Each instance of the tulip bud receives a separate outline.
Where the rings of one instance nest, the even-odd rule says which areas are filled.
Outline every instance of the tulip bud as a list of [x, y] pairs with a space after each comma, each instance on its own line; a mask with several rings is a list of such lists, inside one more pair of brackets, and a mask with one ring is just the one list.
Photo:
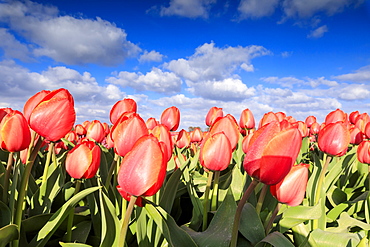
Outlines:
[[203, 137], [203, 133], [199, 128], [195, 128], [194, 130], [190, 132], [190, 141], [193, 143], [198, 143], [202, 141]]
[[170, 131], [175, 131], [178, 129], [180, 122], [180, 112], [178, 108], [174, 106], [173, 106], [166, 109], [162, 112], [160, 120], [161, 124], [163, 124], [167, 126]]
[[233, 150], [235, 150], [236, 147], [239, 140], [240, 133], [238, 124], [233, 116], [229, 114], [228, 114], [224, 117], [220, 118], [215, 122], [214, 122], [209, 131], [211, 135], [216, 134], [214, 133], [222, 132], [226, 135], [229, 140]]
[[366, 164], [370, 164], [370, 141], [368, 140], [361, 142], [358, 147], [357, 152], [357, 157], [360, 162]]
[[243, 164], [245, 171], [251, 176], [263, 183], [270, 185], [277, 184], [288, 174], [298, 155], [302, 144], [302, 138], [300, 133], [297, 128], [292, 128], [281, 131], [280, 128], [279, 123], [275, 121], [265, 125], [254, 133], [249, 143]]
[[101, 150], [99, 146], [92, 141], [83, 141], [68, 152], [65, 163], [66, 170], [69, 175], [74, 178], [79, 179], [84, 178], [86, 179], [94, 177], [100, 165]]
[[318, 134], [318, 145], [321, 151], [333, 156], [343, 156], [347, 152], [348, 146], [350, 142], [350, 133], [345, 123], [340, 121], [333, 123], [327, 124]]
[[205, 121], [207, 126], [211, 126], [217, 119], [223, 117], [223, 112], [222, 108], [215, 107], [211, 107], [208, 112], [206, 116], [206, 120]]
[[12, 152], [17, 152], [26, 149], [30, 145], [31, 139], [31, 135], [29, 127], [27, 122], [22, 113], [16, 110], [13, 110], [9, 108], [0, 109], [0, 148], [7, 151]]
[[96, 142], [100, 143], [104, 140], [105, 136], [106, 136], [105, 131], [103, 124], [99, 121], [97, 120], [93, 120], [90, 124], [86, 131], [86, 138], [96, 141]]
[[308, 180], [308, 170], [309, 164], [301, 164], [293, 166], [289, 173], [285, 176], [283, 180], [281, 180], [278, 184], [270, 186], [270, 192], [279, 202], [284, 203], [290, 206], [296, 206], [302, 203], [305, 193]]
[[255, 126], [255, 120], [252, 111], [249, 109], [244, 109], [241, 114], [239, 124], [240, 128], [247, 129], [253, 129]]
[[226, 169], [230, 163], [232, 155], [232, 148], [229, 140], [226, 135], [222, 132], [218, 132], [208, 137], [205, 141], [200, 150], [200, 161], [202, 166], [209, 170], [216, 171], [221, 171]]
[[123, 158], [117, 178], [118, 184], [117, 188], [120, 193], [124, 192], [131, 196], [152, 196], [162, 187], [166, 173], [167, 163], [164, 158], [164, 156], [157, 138], [152, 135], [145, 135], [137, 141], [130, 152]]
[[[41, 136], [45, 137], [48, 141], [57, 141], [66, 135], [73, 128], [76, 117], [74, 106], [74, 101], [72, 95], [65, 89], [62, 88], [57, 90], [52, 91], [42, 98], [40, 102], [35, 106], [31, 112], [29, 119], [29, 124], [31, 128]], [[25, 107], [27, 113], [30, 108], [27, 108], [26, 105], [31, 105], [26, 103]], [[35, 98], [31, 98], [31, 100]]]
[[190, 136], [188, 132], [186, 130], [182, 129], [179, 133], [176, 141], [176, 146], [181, 149], [182, 148], [191, 146], [190, 145]]
[[325, 124], [335, 123], [336, 122], [340, 121], [346, 123], [348, 122], [347, 115], [347, 114], [342, 111], [343, 110], [337, 109], [336, 110], [331, 112], [326, 116], [325, 120]]
[[115, 123], [123, 113], [130, 112], [132, 112], [136, 113], [137, 111], [137, 103], [132, 99], [126, 98], [115, 103], [112, 108], [110, 112], [110, 120], [112, 124], [116, 124]]
[[275, 113], [271, 112], [267, 112], [269, 113], [265, 113], [261, 119], [259, 123], [258, 129], [259, 128], [260, 128], [265, 125], [267, 124], [275, 121], [278, 122], [282, 121], [282, 118], [280, 121], [278, 117]]

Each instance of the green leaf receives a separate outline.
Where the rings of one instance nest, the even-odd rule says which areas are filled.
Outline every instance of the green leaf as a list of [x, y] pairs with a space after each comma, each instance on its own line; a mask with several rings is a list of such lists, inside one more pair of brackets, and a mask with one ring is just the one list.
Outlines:
[[56, 212], [53, 215], [50, 219], [45, 225], [37, 234], [32, 240], [30, 243], [30, 246], [44, 246], [58, 228], [69, 214], [71, 209], [72, 210], [73, 210], [75, 205], [81, 200], [89, 194], [101, 188], [99, 187], [93, 187], [84, 190], [78, 193], [69, 200]]
[[273, 246], [278, 247], [283, 247], [281, 246], [288, 247], [294, 247], [294, 246], [282, 233], [278, 232], [273, 232], [268, 235], [261, 241], [255, 247], [264, 246], [264, 243], [267, 243]]
[[4, 247], [9, 243], [14, 240], [19, 239], [19, 233], [17, 225], [11, 224], [12, 225], [8, 225], [0, 229], [0, 247]]
[[359, 227], [363, 229], [364, 230], [370, 230], [370, 225], [368, 224], [353, 218], [349, 216], [350, 215], [346, 212], [344, 212], [339, 216], [341, 217], [337, 220], [338, 226], [336, 227], [328, 228], [327, 231], [334, 232], [347, 232], [353, 227]]
[[71, 240], [75, 242], [81, 243], [85, 243], [87, 240], [89, 236], [91, 229], [91, 221], [82, 221], [74, 226], [72, 232], [72, 236]]
[[320, 230], [322, 229], [316, 229], [310, 234], [310, 238], [314, 239], [318, 246], [323, 247], [334, 247], [332, 246], [340, 247], [355, 246], [359, 244], [361, 240], [359, 234], [355, 233], [336, 233]]
[[250, 203], [246, 203], [244, 206], [242, 211], [240, 223], [239, 230], [244, 237], [246, 238], [254, 245], [259, 242], [263, 239], [265, 238], [265, 232], [264, 227], [256, 210]]
[[120, 224], [118, 219], [115, 213], [115, 208], [112, 203], [106, 195], [100, 190], [100, 210], [102, 219], [101, 222], [102, 226], [101, 227], [102, 232], [101, 233], [101, 242], [100, 246], [102, 247], [107, 246], [107, 247], [116, 246], [118, 243], [118, 238], [120, 234]]
[[67, 243], [59, 242], [59, 244], [63, 247], [93, 247], [90, 245], [78, 243]]
[[6, 205], [1, 201], [0, 202], [0, 227], [3, 227], [10, 224], [11, 222], [11, 212], [8, 206]]
[[160, 196], [160, 201], [159, 205], [165, 210], [169, 213], [170, 213], [176, 196], [179, 183], [182, 173], [181, 169], [177, 169], [172, 173], [170, 177], [167, 181], [162, 192]]
[[203, 232], [197, 232], [190, 229], [184, 227], [197, 244], [200, 247], [213, 246], [224, 247], [228, 247], [230, 244], [234, 219], [234, 217], [236, 210], [236, 204], [233, 196], [230, 189], [223, 202], [220, 206], [215, 215], [210, 223], [208, 228]]
[[159, 207], [156, 207], [150, 203], [145, 204], [145, 209], [150, 217], [154, 220], [159, 230], [161, 231], [168, 242], [169, 246], [180, 247], [195, 247], [197, 246], [190, 236], [181, 228], [177, 225], [175, 221], [166, 211]]
[[317, 205], [313, 206], [303, 206], [301, 205], [293, 207], [288, 207], [283, 213], [282, 219], [279, 221], [280, 229], [281, 232], [285, 232], [286, 230], [290, 229], [295, 226], [308, 220], [316, 219], [320, 218], [321, 214], [322, 214], [321, 207], [321, 200]]

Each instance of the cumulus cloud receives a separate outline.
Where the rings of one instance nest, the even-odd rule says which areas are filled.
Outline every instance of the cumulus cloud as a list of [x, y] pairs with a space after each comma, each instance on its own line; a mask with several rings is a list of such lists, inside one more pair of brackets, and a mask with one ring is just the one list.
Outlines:
[[61, 16], [55, 7], [44, 6], [40, 4], [27, 1], [23, 3], [15, 1], [4, 3], [0, 3], [0, 22], [3, 22], [20, 35], [27, 39], [34, 47], [32, 51], [35, 56], [46, 56], [51, 58], [58, 62], [62, 62], [66, 64], [83, 64], [94, 63], [109, 66], [121, 63], [126, 58], [137, 54], [141, 49], [136, 45], [127, 40], [127, 35], [125, 31], [114, 24], [99, 18], [91, 19], [76, 18], [71, 16]]
[[22, 61], [31, 61], [30, 54], [28, 47], [24, 44], [20, 43], [15, 37], [4, 28], [0, 28], [0, 41], [1, 39], [0, 45], [0, 49], [3, 49], [5, 57], [6, 58], [12, 58], [19, 59]]
[[370, 82], [370, 65], [369, 65], [362, 67], [354, 72], [337, 76], [334, 76], [334, 78], [342, 81], [361, 82]]
[[218, 81], [214, 80], [201, 81], [196, 83], [189, 81], [186, 82], [189, 87], [188, 91], [197, 96], [200, 96], [204, 98], [218, 100], [229, 101], [242, 100], [249, 97], [253, 96], [255, 92], [255, 88], [248, 88], [246, 84], [245, 84], [239, 79], [230, 78], [226, 78], [226, 79]]
[[269, 16], [275, 12], [275, 8], [276, 8], [279, 2], [279, 0], [241, 0], [239, 6], [238, 5], [238, 10], [241, 14], [241, 18], [243, 19], [248, 18], [259, 18], [267, 16]]
[[338, 97], [341, 99], [350, 101], [354, 100], [358, 100], [369, 99], [370, 97], [370, 92], [369, 87], [363, 84], [359, 85], [350, 85], [346, 87], [344, 87], [340, 90], [338, 90]]
[[322, 25], [324, 26], [321, 26], [317, 28], [316, 29], [311, 31], [310, 34], [307, 35], [308, 38], [319, 38], [323, 37], [324, 33], [328, 32], [328, 28], [327, 25]]
[[325, 85], [331, 87], [337, 86], [339, 84], [335, 81], [325, 79], [325, 77], [320, 77], [315, 79], [307, 77], [300, 79], [297, 78], [292, 76], [288, 77], [281, 77], [281, 78], [271, 76], [273, 77], [265, 77], [261, 78], [262, 81], [283, 86], [283, 87], [292, 88], [296, 85], [301, 86], [309, 86], [315, 88], [321, 85]]
[[163, 16], [170, 16], [174, 15], [191, 18], [197, 18], [199, 17], [204, 18], [208, 18], [210, 9], [212, 4], [216, 2], [215, 0], [171, 0], [168, 7], [161, 6], [160, 15]]
[[271, 52], [264, 47], [255, 45], [243, 47], [242, 46], [232, 47], [230, 46], [222, 48], [217, 48], [212, 41], [211, 43], [206, 43], [198, 47], [193, 55], [186, 59], [173, 60], [165, 64], [164, 66], [178, 75], [192, 81], [211, 80], [219, 81], [231, 76], [236, 70], [240, 68], [251, 72], [254, 68], [251, 62], [252, 58], [271, 54]]
[[158, 68], [153, 68], [151, 71], [145, 74], [132, 72], [122, 71], [116, 76], [106, 79], [107, 82], [125, 87], [131, 87], [138, 91], [152, 91], [156, 92], [169, 94], [179, 92], [181, 89], [182, 80], [175, 74], [171, 72], [165, 72]]
[[163, 54], [160, 53], [156, 51], [153, 50], [149, 52], [148, 51], [144, 51], [144, 52], [139, 58], [139, 62], [141, 63], [146, 62], [150, 62], [152, 61], [157, 62], [161, 62], [163, 58]]

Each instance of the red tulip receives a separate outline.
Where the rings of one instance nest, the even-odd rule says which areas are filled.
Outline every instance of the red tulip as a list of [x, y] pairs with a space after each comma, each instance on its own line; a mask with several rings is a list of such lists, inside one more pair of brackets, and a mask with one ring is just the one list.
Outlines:
[[114, 125], [111, 130], [111, 137], [113, 141], [114, 145], [114, 150], [117, 154], [121, 156], [125, 156], [132, 148], [137, 140], [143, 136], [149, 133], [144, 121], [138, 114], [134, 113], [124, 114], [118, 119]]
[[288, 174], [298, 155], [302, 144], [302, 138], [298, 128], [292, 128], [281, 131], [280, 128], [279, 123], [275, 121], [265, 125], [254, 133], [249, 143], [243, 164], [245, 171], [251, 176], [263, 183], [270, 185], [277, 184]]
[[30, 117], [30, 116], [34, 108], [40, 103], [43, 98], [51, 92], [51, 91], [46, 90], [42, 90], [34, 95], [28, 99], [24, 106], [23, 110], [24, 116], [25, 117], [28, 122]]
[[166, 174], [167, 162], [166, 162], [158, 140], [152, 135], [144, 135], [135, 144], [130, 152], [126, 155], [122, 161], [117, 179], [118, 181], [118, 186], [117, 188], [120, 193], [124, 192], [131, 196], [152, 196], [161, 188]]
[[308, 128], [309, 128], [311, 127], [313, 123], [317, 122], [316, 117], [314, 116], [308, 116], [305, 120], [305, 122]]
[[368, 140], [361, 142], [358, 147], [357, 152], [357, 157], [360, 162], [366, 164], [370, 164], [370, 141]]
[[270, 192], [279, 202], [284, 203], [290, 206], [296, 206], [302, 203], [305, 193], [308, 180], [308, 171], [309, 165], [301, 163], [301, 164], [293, 166], [289, 173], [285, 177], [282, 181], [275, 185], [270, 185]]
[[319, 133], [320, 129], [320, 127], [321, 127], [319, 123], [316, 122], [312, 124], [310, 128], [310, 133], [311, 135], [315, 135]]
[[285, 113], [281, 112], [277, 112], [275, 113], [274, 113], [276, 117], [277, 117], [279, 122], [280, 122], [284, 119], [286, 119], [291, 122], [295, 122], [296, 120], [290, 116], [288, 118]]
[[161, 124], [163, 124], [167, 126], [170, 131], [175, 131], [178, 129], [180, 122], [180, 112], [178, 108], [174, 106], [173, 106], [166, 109], [162, 112], [160, 120]]
[[215, 122], [214, 122], [209, 131], [211, 135], [212, 135], [219, 132], [224, 132], [224, 133], [228, 138], [234, 151], [236, 147], [239, 140], [240, 133], [238, 124], [233, 116], [229, 114], [227, 114], [227, 115], [221, 118], [220, 118]]
[[172, 158], [173, 146], [173, 142], [171, 134], [169, 130], [165, 125], [161, 124], [160, 124], [152, 129], [150, 133], [151, 133], [161, 142], [163, 142], [166, 148], [165, 149], [165, 153], [164, 151], [166, 161], [170, 160], [171, 156]]
[[94, 177], [100, 165], [101, 150], [99, 146], [92, 141], [83, 141], [68, 152], [65, 163], [65, 167], [68, 174], [75, 179], [79, 179], [84, 178], [86, 179]]
[[342, 111], [343, 110], [337, 109], [336, 110], [331, 112], [326, 116], [325, 120], [325, 124], [327, 124], [334, 123], [339, 121], [347, 123], [348, 122], [347, 115], [347, 114]]
[[29, 120], [29, 124], [31, 128], [41, 136], [45, 137], [48, 141], [56, 141], [60, 139], [65, 136], [68, 132], [72, 130], [76, 117], [74, 106], [74, 101], [72, 96], [67, 90], [62, 88], [62, 89], [55, 90], [49, 93], [44, 97], [41, 100], [33, 109], [30, 115]]
[[137, 111], [137, 103], [132, 99], [126, 98], [115, 103], [112, 108], [110, 112], [110, 120], [112, 124], [116, 124], [115, 123], [123, 113], [130, 112], [132, 112], [136, 113]]
[[359, 111], [354, 111], [349, 114], [349, 119], [350, 123], [355, 124], [356, 120], [356, 119], [359, 115]]
[[146, 125], [149, 130], [151, 130], [156, 126], [159, 124], [157, 120], [156, 119], [151, 117], [152, 118], [148, 118], [146, 122]]
[[244, 109], [241, 114], [239, 124], [240, 128], [245, 129], [253, 129], [255, 126], [255, 120], [252, 111], [248, 109]]
[[265, 113], [261, 119], [259, 123], [259, 128], [260, 128], [265, 125], [271, 122], [277, 121], [278, 122], [282, 121], [283, 120], [279, 120], [278, 116], [275, 113], [271, 112], [267, 112], [269, 113]]
[[191, 146], [190, 145], [190, 136], [188, 132], [186, 130], [182, 129], [179, 133], [176, 141], [176, 146], [181, 149], [182, 148]]
[[81, 136], [85, 136], [86, 134], [86, 128], [80, 124], [77, 124], [75, 127], [75, 131], [77, 135]]
[[363, 134], [356, 126], [352, 126], [349, 130], [350, 134], [350, 143], [356, 145], [360, 144], [363, 140]]
[[208, 112], [206, 116], [206, 120], [205, 121], [207, 126], [211, 126], [217, 119], [223, 117], [223, 112], [222, 108], [215, 107], [211, 107]]
[[348, 146], [350, 142], [350, 133], [345, 123], [340, 121], [333, 123], [327, 124], [318, 134], [318, 145], [321, 151], [333, 156], [343, 156], [347, 152]]
[[203, 132], [199, 129], [201, 128], [195, 128], [194, 130], [190, 132], [190, 141], [193, 143], [197, 143], [202, 141], [203, 137]]
[[355, 122], [355, 126], [360, 129], [360, 131], [364, 133], [365, 131], [366, 125], [370, 122], [370, 118], [368, 114], [366, 113], [362, 113], [364, 114], [359, 114], [356, 118]]
[[106, 132], [104, 127], [102, 123], [98, 120], [93, 120], [89, 125], [86, 131], [86, 138], [93, 140], [99, 143], [101, 143], [104, 139], [106, 135]]
[[216, 171], [221, 171], [226, 169], [230, 163], [232, 155], [232, 148], [229, 140], [223, 132], [219, 132], [212, 135], [206, 139], [200, 150], [200, 154], [199, 158], [202, 166], [209, 170]]
[[17, 152], [26, 149], [30, 145], [31, 139], [31, 135], [29, 127], [27, 122], [22, 113], [16, 110], [13, 110], [9, 108], [0, 109], [0, 148], [7, 151], [12, 152]]

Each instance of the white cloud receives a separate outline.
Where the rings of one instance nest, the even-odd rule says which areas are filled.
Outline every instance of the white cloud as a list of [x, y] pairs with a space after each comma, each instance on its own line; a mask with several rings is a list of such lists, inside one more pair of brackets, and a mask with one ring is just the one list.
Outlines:
[[153, 61], [156, 62], [161, 62], [163, 58], [163, 54], [160, 53], [156, 51], [153, 50], [149, 52], [148, 51], [144, 51], [144, 54], [141, 55], [139, 59], [139, 61], [140, 63]]
[[291, 77], [281, 77], [283, 78], [275, 77], [267, 77], [261, 78], [262, 81], [270, 83], [275, 84], [281, 85], [282, 87], [293, 88], [294, 85], [302, 86], [307, 85], [311, 87], [315, 88], [321, 85], [325, 85], [331, 87], [337, 86], [339, 84], [335, 81], [325, 79], [325, 77], [320, 77], [315, 79], [307, 77], [303, 79], [299, 79], [295, 77], [289, 76]]
[[318, 38], [323, 37], [324, 33], [328, 32], [328, 28], [327, 25], [322, 25], [324, 26], [321, 26], [317, 28], [316, 29], [311, 31], [310, 34], [307, 35], [308, 38]]
[[275, 11], [275, 9], [277, 6], [279, 2], [279, 0], [241, 0], [239, 6], [238, 5], [238, 10], [241, 14], [241, 18], [243, 19], [248, 18], [259, 18], [272, 15]]
[[232, 75], [236, 70], [240, 68], [251, 71], [253, 67], [251, 60], [256, 57], [272, 54], [267, 49], [261, 46], [257, 46], [253, 45], [244, 47], [240, 46], [234, 47], [229, 46], [224, 48], [215, 47], [215, 45], [212, 41], [211, 43], [206, 43], [196, 49], [195, 53], [187, 59], [183, 59], [173, 60], [168, 63], [164, 64], [165, 67], [178, 75], [188, 80], [195, 81], [222, 80]]
[[66, 64], [81, 64], [94, 63], [102, 65], [114, 65], [123, 62], [125, 58], [135, 55], [141, 50], [138, 46], [130, 42], [126, 39], [127, 35], [123, 29], [116, 27], [113, 23], [97, 18], [96, 20], [79, 18], [79, 19], [69, 16], [59, 16], [58, 10], [54, 7], [46, 7], [40, 4], [28, 1], [24, 3], [14, 1], [7, 3], [0, 3], [0, 21], [6, 23], [13, 30], [33, 44], [34, 49], [32, 51], [35, 56], [46, 56], [51, 58], [58, 62], [62, 62]]
[[255, 88], [249, 88], [239, 79], [228, 78], [219, 81], [213, 80], [203, 81], [195, 83], [190, 81], [186, 82], [189, 87], [188, 90], [190, 92], [194, 95], [204, 97], [202, 98], [210, 99], [228, 101], [242, 100], [250, 97], [255, 94]]
[[0, 45], [0, 49], [3, 49], [4, 51], [5, 58], [12, 58], [19, 59], [22, 61], [31, 61], [30, 54], [28, 47], [24, 44], [21, 43], [11, 34], [4, 28], [0, 28], [0, 41], [1, 39]]
[[361, 82], [370, 82], [370, 65], [368, 65], [363, 67], [362, 67], [354, 72], [355, 73], [350, 73], [337, 76], [334, 76], [334, 78], [340, 80], [344, 81]]
[[140, 72], [137, 73], [133, 72], [122, 71], [115, 77], [110, 77], [106, 80], [107, 82], [125, 87], [131, 87], [138, 91], [151, 91], [168, 94], [175, 93], [180, 91], [182, 82], [180, 78], [175, 74], [171, 72], [165, 72], [158, 68], [154, 68], [149, 72], [144, 75]]
[[169, 16], [174, 15], [191, 18], [198, 18], [196, 17], [208, 18], [209, 14], [209, 8], [210, 10], [212, 4], [215, 3], [215, 0], [171, 0], [168, 7], [162, 7], [160, 11], [160, 15], [163, 16]]
[[358, 100], [369, 99], [370, 97], [370, 92], [369, 87], [363, 84], [359, 85], [348, 85], [347, 87], [343, 87], [342, 89], [337, 92], [339, 96], [337, 96], [341, 99], [346, 100]]

